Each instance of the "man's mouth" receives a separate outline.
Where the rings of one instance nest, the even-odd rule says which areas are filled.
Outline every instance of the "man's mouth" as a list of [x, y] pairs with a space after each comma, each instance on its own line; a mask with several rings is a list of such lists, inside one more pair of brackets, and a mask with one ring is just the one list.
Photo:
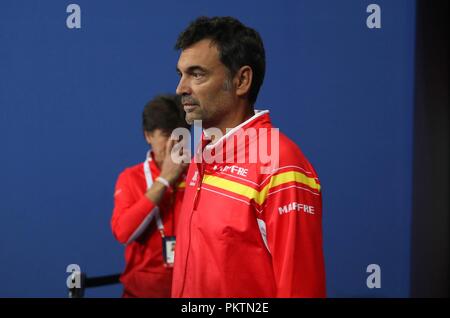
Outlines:
[[189, 104], [185, 103], [187, 104], [183, 104], [184, 109], [186, 113], [191, 112], [197, 107], [199, 106], [196, 104]]

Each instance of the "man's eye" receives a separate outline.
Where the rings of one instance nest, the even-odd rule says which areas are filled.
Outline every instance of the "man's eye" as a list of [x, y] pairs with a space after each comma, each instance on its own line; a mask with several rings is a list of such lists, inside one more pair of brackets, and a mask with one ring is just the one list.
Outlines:
[[201, 73], [196, 72], [194, 73], [193, 74], [194, 79], [195, 78], [199, 78], [203, 77], [203, 74]]

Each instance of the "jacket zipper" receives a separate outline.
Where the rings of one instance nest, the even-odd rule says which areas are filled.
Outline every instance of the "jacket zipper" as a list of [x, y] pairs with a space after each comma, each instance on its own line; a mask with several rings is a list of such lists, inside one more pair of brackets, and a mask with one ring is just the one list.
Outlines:
[[200, 166], [198, 179], [196, 186], [196, 191], [194, 199], [194, 202], [193, 211], [196, 211], [200, 194], [203, 179], [204, 171], [204, 166], [201, 162], [198, 166]]

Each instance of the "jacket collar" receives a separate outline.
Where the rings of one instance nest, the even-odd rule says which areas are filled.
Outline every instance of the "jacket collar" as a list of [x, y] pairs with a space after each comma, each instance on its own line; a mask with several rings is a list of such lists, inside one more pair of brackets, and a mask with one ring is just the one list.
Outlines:
[[230, 155], [234, 157], [237, 153], [238, 149], [246, 148], [248, 143], [253, 142], [246, 139], [244, 144], [236, 144], [233, 142], [227, 145], [227, 141], [233, 138], [235, 134], [241, 130], [245, 130], [251, 128], [258, 130], [258, 128], [271, 127], [271, 123], [268, 110], [258, 111], [260, 110], [255, 110], [255, 114], [250, 118], [227, 132], [227, 133], [212, 144], [210, 139], [205, 136], [205, 132], [203, 132], [200, 143], [196, 151], [194, 160], [200, 172], [203, 164], [210, 165], [203, 160], [203, 155], [212, 156], [218, 159], [223, 163]]
[[[202, 150], [205, 146], [208, 150], [215, 148], [222, 143], [223, 143], [241, 129], [252, 127], [259, 126], [266, 120], [270, 121], [268, 114], [269, 114], [269, 110], [255, 110], [255, 114], [250, 118], [243, 122], [237, 126], [231, 129], [223, 136], [213, 143], [209, 142], [209, 138], [205, 135], [205, 131], [203, 131], [202, 138]], [[206, 145], [203, 147], [204, 143]]]

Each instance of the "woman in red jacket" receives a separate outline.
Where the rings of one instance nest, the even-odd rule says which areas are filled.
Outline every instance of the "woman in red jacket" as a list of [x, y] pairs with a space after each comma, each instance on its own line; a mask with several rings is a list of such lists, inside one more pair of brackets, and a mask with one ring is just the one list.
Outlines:
[[178, 97], [170, 95], [157, 96], [145, 106], [143, 113], [143, 127], [145, 139], [151, 148], [144, 162], [125, 169], [119, 176], [116, 184], [114, 196], [114, 209], [111, 222], [113, 234], [120, 243], [125, 244], [125, 254], [126, 266], [120, 280], [124, 286], [123, 297], [170, 297], [171, 293], [172, 273], [174, 254], [176, 221], [184, 193], [186, 164], [178, 164], [173, 161], [170, 154], [174, 143], [169, 137], [174, 128], [181, 127], [189, 128]]

